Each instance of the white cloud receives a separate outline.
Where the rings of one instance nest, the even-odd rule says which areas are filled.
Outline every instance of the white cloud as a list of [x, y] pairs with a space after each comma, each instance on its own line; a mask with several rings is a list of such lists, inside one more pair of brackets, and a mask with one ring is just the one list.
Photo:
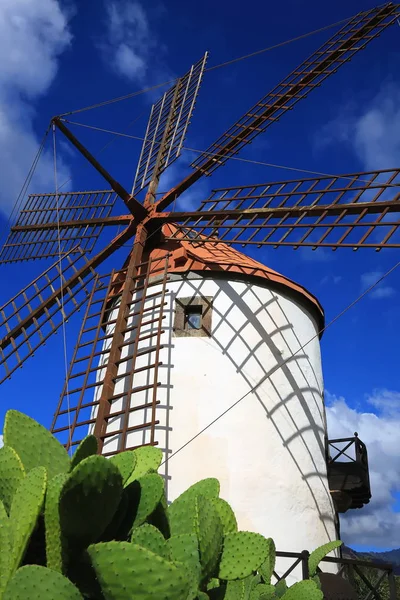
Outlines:
[[331, 439], [352, 436], [355, 431], [359, 432], [360, 439], [367, 445], [372, 495], [370, 503], [360, 510], [351, 510], [341, 516], [341, 536], [345, 543], [370, 547], [393, 548], [398, 547], [400, 536], [400, 513], [393, 510], [395, 499], [394, 494], [400, 490], [400, 393], [384, 389], [375, 391], [366, 397], [366, 402], [371, 406], [371, 410], [362, 411], [350, 407], [344, 398], [326, 393], [327, 405], [328, 434]]
[[[370, 291], [368, 295], [371, 299], [382, 299], [392, 297], [397, 291], [391, 286], [386, 284], [384, 279], [383, 281]], [[371, 272], [367, 272], [361, 275], [361, 287], [363, 291], [364, 291], [374, 284], [374, 283], [382, 277], [383, 272], [379, 271], [373, 271]]]
[[367, 170], [384, 169], [398, 166], [400, 159], [400, 87], [393, 83], [386, 83], [370, 103], [358, 105], [354, 102], [341, 108], [340, 115], [325, 126], [318, 134], [316, 141], [317, 147], [321, 148], [338, 142], [346, 145], [354, 151], [363, 166]]
[[[0, 161], [2, 173], [8, 175], [2, 178], [2, 185], [0, 193], [0, 210], [8, 213], [22, 185], [39, 145], [38, 137], [33, 126], [34, 112], [33, 101], [47, 91], [57, 72], [59, 55], [67, 48], [71, 40], [66, 15], [57, 0], [1, 0], [0, 5]], [[44, 154], [37, 171], [34, 183], [36, 188], [45, 191], [55, 188], [51, 156]], [[66, 177], [66, 169], [60, 165], [60, 177]]]
[[154, 31], [150, 26], [149, 18], [143, 7], [139, 2], [126, 0], [104, 0], [106, 12], [106, 26], [107, 30], [106, 41], [102, 41], [100, 45], [105, 62], [119, 75], [131, 81], [142, 84], [148, 79], [151, 69], [151, 75], [157, 78], [162, 77], [161, 81], [172, 79], [162, 60], [165, 50], [164, 46], [160, 43]]

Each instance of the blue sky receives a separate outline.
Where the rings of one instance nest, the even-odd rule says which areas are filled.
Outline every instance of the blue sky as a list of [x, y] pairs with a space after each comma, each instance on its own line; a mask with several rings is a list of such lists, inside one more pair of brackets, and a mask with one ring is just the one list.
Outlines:
[[[3, 174], [0, 195], [0, 237], [7, 234], [7, 218], [50, 117], [163, 82], [182, 74], [206, 51], [210, 50], [209, 67], [324, 26], [374, 6], [370, 0], [299, 3], [293, 0], [271, 6], [258, 0], [243, 2], [223, 0], [197, 3], [113, 0], [81, 2], [54, 0], [3, 0], [0, 7], [0, 156]], [[374, 498], [368, 508], [342, 518], [342, 538], [356, 547], [382, 549], [400, 546], [400, 383], [398, 377], [399, 269], [325, 332], [321, 343], [331, 436], [347, 436], [356, 430], [368, 445]], [[342, 173], [400, 166], [400, 29], [394, 25], [326, 82], [241, 154], [244, 158], [326, 173]], [[204, 149], [237, 118], [332, 34], [325, 32], [206, 74], [186, 143], [189, 148]], [[323, 304], [328, 322], [400, 259], [398, 251], [305, 251], [253, 249], [254, 256], [309, 288]], [[9, 406], [23, 410], [48, 426], [61, 389], [64, 368], [60, 334], [1, 387], [1, 417]], [[213, 187], [298, 178], [294, 171], [236, 162], [219, 170], [212, 178], [200, 182], [179, 202], [178, 207], [197, 207]], [[109, 106], [75, 115], [76, 121], [122, 131], [137, 117], [129, 131], [134, 135], [143, 136], [151, 104], [159, 97], [156, 91]], [[97, 174], [59, 138], [59, 182], [72, 178], [65, 188], [82, 190], [107, 187]], [[102, 156], [105, 165], [130, 190], [141, 145], [139, 141], [118, 139]], [[45, 260], [13, 266], [1, 266], [0, 305], [49, 265]], [[54, 189], [50, 142], [33, 181], [32, 191]], [[76, 127], [74, 131], [95, 154], [111, 137]], [[165, 187], [179, 181], [194, 156], [185, 152], [163, 180]], [[67, 339], [69, 353], [72, 349], [79, 315], [68, 324]]]

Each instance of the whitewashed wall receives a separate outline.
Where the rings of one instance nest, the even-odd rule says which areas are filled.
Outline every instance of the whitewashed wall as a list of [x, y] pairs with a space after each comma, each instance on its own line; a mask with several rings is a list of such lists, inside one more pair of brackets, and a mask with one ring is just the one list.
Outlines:
[[[315, 320], [305, 308], [285, 294], [269, 290], [261, 279], [260, 284], [207, 278], [193, 274], [185, 280], [175, 275], [168, 285], [163, 334], [159, 380], [163, 383], [157, 396], [161, 403], [157, 410], [158, 425], [156, 437], [167, 458], [160, 471], [166, 478], [168, 499], [172, 500], [193, 483], [202, 478], [215, 477], [221, 481], [221, 496], [230, 502], [236, 514], [241, 529], [259, 532], [273, 538], [279, 550], [296, 551], [314, 548], [336, 538], [334, 510], [327, 482], [324, 442], [326, 428], [320, 350]], [[173, 337], [175, 299], [194, 296], [213, 296], [212, 337]], [[129, 433], [128, 446], [149, 442], [149, 431]], [[129, 426], [150, 421], [150, 410], [131, 414]], [[236, 402], [236, 406], [180, 451], [186, 443]], [[133, 395], [135, 406], [152, 401], [149, 392]], [[108, 439], [104, 452], [118, 448], [116, 436]], [[148, 382], [146, 374], [137, 374], [134, 385], [144, 385]], [[116, 418], [109, 426], [109, 431], [119, 430], [122, 419]], [[290, 563], [282, 559], [277, 568], [284, 571]], [[113, 412], [122, 409], [122, 401], [115, 401]], [[142, 359], [151, 363], [155, 356], [151, 354]], [[293, 353], [312, 339], [305, 348], [292, 357]], [[124, 384], [122, 379], [115, 392], [122, 391]], [[127, 361], [119, 369], [130, 368]]]

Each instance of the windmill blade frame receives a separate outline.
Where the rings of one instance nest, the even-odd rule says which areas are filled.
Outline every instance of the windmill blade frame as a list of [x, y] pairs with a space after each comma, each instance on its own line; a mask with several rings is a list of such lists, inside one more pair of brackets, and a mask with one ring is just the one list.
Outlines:
[[302, 99], [306, 97], [328, 77], [337, 71], [339, 67], [346, 63], [360, 50], [364, 48], [386, 28], [397, 21], [399, 6], [389, 3], [383, 6], [359, 13], [352, 18], [333, 36], [275, 87], [249, 110], [192, 163], [194, 171], [161, 198], [157, 204], [157, 210], [162, 211], [202, 176], [209, 175], [226, 162], [230, 157], [234, 156], [246, 145], [295, 106]]

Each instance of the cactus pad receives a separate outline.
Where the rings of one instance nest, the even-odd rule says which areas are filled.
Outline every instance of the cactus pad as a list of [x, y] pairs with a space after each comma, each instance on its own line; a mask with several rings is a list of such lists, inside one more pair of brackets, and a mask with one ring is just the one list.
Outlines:
[[52, 478], [48, 483], [45, 504], [44, 518], [45, 522], [46, 563], [48, 567], [63, 574], [66, 555], [66, 541], [63, 535], [62, 536], [59, 512], [59, 501], [62, 488], [69, 475], [61, 473]]
[[59, 507], [61, 526], [62, 531], [70, 542], [79, 546], [85, 546], [98, 540], [112, 519], [120, 501], [123, 488], [121, 475], [117, 467], [103, 456], [97, 455], [88, 457], [79, 463], [69, 475], [61, 491]]
[[193, 574], [198, 583], [199, 582], [201, 569], [199, 555], [198, 540], [196, 534], [184, 534], [180, 535], [174, 536], [166, 540], [170, 558], [174, 562], [180, 562], [185, 564]]
[[138, 503], [135, 517], [132, 525], [133, 529], [143, 524], [156, 508], [160, 501], [164, 493], [164, 481], [160, 475], [156, 473], [149, 473], [135, 481], [129, 485], [138, 489]]
[[219, 570], [219, 578], [227, 580], [243, 579], [248, 576], [258, 569], [267, 559], [270, 547], [266, 539], [260, 534], [248, 532], [238, 532], [229, 534], [224, 537], [224, 545]]
[[90, 456], [97, 454], [98, 448], [98, 443], [97, 438], [93, 435], [88, 435], [80, 442], [76, 450], [71, 459], [70, 471], [72, 471], [81, 461]]
[[268, 556], [261, 566], [260, 566], [258, 570], [265, 584], [270, 584], [272, 575], [275, 567], [276, 556], [276, 552], [275, 545], [272, 538], [267, 538], [266, 542], [267, 541], [269, 548]]
[[12, 530], [11, 572], [14, 573], [18, 567], [24, 555], [31, 535], [34, 529], [43, 505], [45, 495], [47, 479], [46, 470], [44, 467], [38, 467], [31, 470], [20, 483], [13, 498], [10, 511], [10, 522]]
[[4, 507], [8, 514], [10, 509], [13, 496], [21, 480], [25, 475], [25, 471], [22, 462], [18, 455], [12, 447], [2, 447], [0, 450], [0, 500], [4, 503]]
[[234, 513], [230, 505], [226, 501], [221, 498], [212, 498], [211, 501], [214, 506], [217, 510], [223, 526], [223, 530], [224, 534], [230, 533], [237, 532], [238, 528], [236, 518]]
[[250, 593], [249, 600], [273, 600], [276, 598], [275, 591], [275, 587], [270, 584], [258, 584]]
[[131, 538], [131, 542], [137, 545], [141, 546], [162, 557], [168, 559], [170, 558], [166, 540], [157, 528], [149, 524], [146, 523], [133, 531]]
[[287, 590], [281, 598], [284, 600], [323, 600], [324, 596], [322, 592], [318, 588], [314, 582], [310, 580], [304, 580], [296, 583]]
[[44, 427], [29, 417], [15, 410], [9, 410], [6, 414], [4, 426], [4, 444], [14, 449], [20, 458], [26, 472], [36, 467], [41, 466], [46, 467], [49, 479], [62, 472], [68, 472], [70, 465], [70, 460], [65, 449], [51, 433]]
[[136, 459], [136, 464], [134, 470], [125, 485], [128, 485], [137, 479], [152, 471], [157, 471], [162, 461], [163, 455], [162, 451], [160, 449], [153, 446], [143, 446], [135, 449], [133, 452]]
[[126, 600], [126, 598], [140, 598], [140, 600], [182, 600], [187, 598], [191, 585], [186, 568], [182, 565], [172, 563], [144, 548], [135, 544], [124, 542], [111, 542], [92, 545], [87, 549], [101, 586], [105, 600]]
[[237, 581], [229, 581], [226, 588], [226, 592], [224, 596], [224, 600], [249, 600], [250, 591], [251, 587], [251, 583], [252, 577], [248, 577]]
[[287, 584], [285, 579], [280, 579], [275, 585], [275, 594], [277, 598], [281, 598], [286, 592], [288, 588]]
[[321, 546], [313, 551], [310, 555], [308, 561], [309, 570], [309, 574], [310, 578], [316, 575], [318, 565], [321, 560], [330, 552], [342, 545], [342, 541], [335, 540]]
[[82, 597], [77, 588], [66, 578], [62, 575], [46, 567], [35, 565], [28, 565], [19, 569], [7, 586], [3, 600], [17, 600], [21, 599], [38, 600], [82, 600]]
[[132, 474], [135, 468], [136, 464], [136, 454], [132, 451], [127, 451], [114, 455], [109, 460], [115, 464], [118, 468], [120, 470], [124, 486]]
[[12, 546], [11, 527], [7, 513], [2, 502], [0, 500], [0, 574], [0, 598], [2, 598], [4, 590], [7, 584], [10, 574], [10, 562]]

